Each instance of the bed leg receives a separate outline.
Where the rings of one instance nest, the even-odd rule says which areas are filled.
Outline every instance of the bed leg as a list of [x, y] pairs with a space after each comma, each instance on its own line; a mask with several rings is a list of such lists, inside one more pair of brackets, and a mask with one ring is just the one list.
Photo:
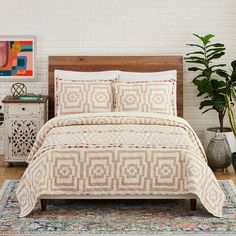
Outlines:
[[196, 211], [197, 199], [190, 199], [190, 203], [191, 211]]
[[40, 199], [41, 203], [41, 209], [42, 211], [46, 211], [47, 205], [47, 199]]

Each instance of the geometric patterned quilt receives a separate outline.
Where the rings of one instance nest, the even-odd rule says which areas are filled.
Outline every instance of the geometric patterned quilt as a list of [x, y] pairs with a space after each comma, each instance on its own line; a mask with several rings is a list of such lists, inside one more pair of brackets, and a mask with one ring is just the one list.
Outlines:
[[48, 121], [41, 129], [38, 134], [34, 145], [28, 158], [29, 165], [20, 181], [17, 192], [17, 196], [21, 210], [20, 217], [24, 217], [31, 212], [40, 196], [45, 195], [72, 195], [114, 196], [159, 195], [196, 194], [209, 212], [218, 217], [222, 216], [222, 208], [225, 200], [225, 196], [207, 163], [203, 148], [197, 136], [189, 124], [183, 119], [175, 116], [152, 113], [134, 113], [113, 112], [109, 113], [87, 113], [72, 115], [67, 115], [56, 117]]

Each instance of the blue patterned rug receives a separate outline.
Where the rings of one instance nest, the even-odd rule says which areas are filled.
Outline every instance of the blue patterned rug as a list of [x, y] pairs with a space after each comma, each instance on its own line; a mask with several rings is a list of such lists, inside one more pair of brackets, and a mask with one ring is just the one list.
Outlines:
[[197, 234], [210, 235], [236, 235], [236, 190], [232, 181], [220, 181], [220, 184], [227, 197], [224, 209], [224, 217], [220, 218], [214, 217], [206, 211], [198, 200], [197, 211], [194, 212], [190, 211], [189, 201], [185, 200], [51, 200], [48, 204], [48, 208], [46, 212], [41, 212], [39, 202], [32, 213], [27, 218], [18, 218], [20, 209], [15, 194], [18, 183], [18, 181], [6, 181], [0, 193], [0, 234], [5, 235], [72, 235], [81, 234], [82, 236], [89, 235], [152, 235], [156, 234], [167, 235], [173, 234], [176, 235], [193, 235]]

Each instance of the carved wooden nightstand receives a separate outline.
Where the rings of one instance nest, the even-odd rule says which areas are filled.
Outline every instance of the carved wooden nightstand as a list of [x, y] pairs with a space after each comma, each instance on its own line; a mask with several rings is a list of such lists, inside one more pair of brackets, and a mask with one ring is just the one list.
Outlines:
[[25, 162], [32, 147], [36, 137], [37, 133], [39, 130], [47, 120], [47, 110], [48, 98], [44, 95], [43, 100], [37, 101], [22, 101], [15, 97], [11, 96], [6, 96], [2, 101], [4, 105], [4, 109], [5, 139], [5, 160], [6, 166], [13, 162]]

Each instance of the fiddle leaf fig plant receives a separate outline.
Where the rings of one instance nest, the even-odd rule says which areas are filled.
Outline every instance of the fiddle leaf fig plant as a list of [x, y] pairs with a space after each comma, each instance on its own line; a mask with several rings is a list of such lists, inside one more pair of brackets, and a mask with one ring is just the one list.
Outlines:
[[223, 68], [227, 64], [216, 63], [218, 59], [225, 55], [225, 48], [224, 44], [220, 43], [212, 43], [211, 41], [216, 35], [208, 34], [204, 36], [200, 36], [196, 34], [192, 34], [200, 41], [199, 44], [187, 44], [187, 45], [197, 49], [192, 52], [186, 54], [185, 61], [190, 64], [194, 65], [187, 69], [197, 74], [192, 81], [197, 88], [198, 92], [197, 97], [204, 97], [200, 104], [199, 109], [204, 110], [203, 113], [205, 113], [211, 110], [215, 110], [218, 114], [219, 123], [221, 133], [223, 130], [223, 121], [226, 111], [226, 101], [225, 96], [227, 85], [226, 72]]

